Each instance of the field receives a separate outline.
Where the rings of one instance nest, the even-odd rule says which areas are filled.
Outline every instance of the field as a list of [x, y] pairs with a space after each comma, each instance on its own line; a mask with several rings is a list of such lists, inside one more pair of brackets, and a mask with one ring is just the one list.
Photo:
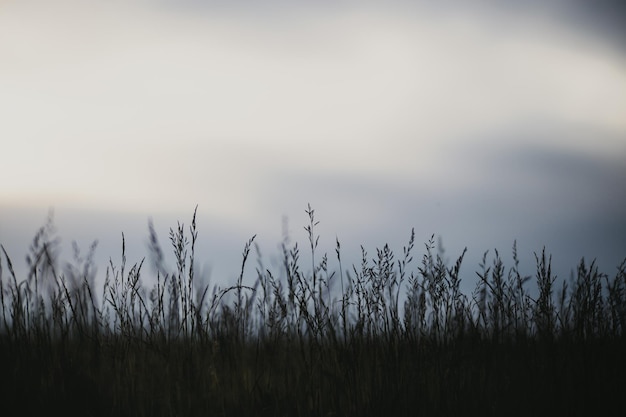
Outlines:
[[[176, 263], [174, 272], [163, 267], [164, 256], [154, 229], [150, 228], [150, 260], [127, 266], [123, 240], [121, 265], [108, 264], [103, 286], [96, 287], [92, 251], [82, 256], [77, 249], [73, 262], [60, 263], [50, 222], [35, 235], [27, 258], [30, 273], [18, 278], [4, 246], [0, 252], [0, 369], [2, 373], [1, 404], [16, 415], [145, 416], [329, 416], [568, 415], [626, 415], [623, 397], [626, 387], [626, 258], [610, 275], [600, 271], [598, 265], [581, 260], [572, 279], [557, 282], [551, 270], [551, 258], [545, 249], [536, 254], [535, 276], [521, 276], [515, 244], [512, 250], [512, 265], [507, 267], [498, 252], [486, 254], [477, 269], [475, 291], [462, 293], [460, 271], [465, 252], [450, 266], [437, 254], [433, 238], [426, 242], [418, 258], [414, 232], [399, 253], [386, 246], [369, 255], [364, 248], [359, 265], [343, 265], [339, 240], [334, 254], [318, 253], [317, 218], [309, 205], [306, 246], [283, 244], [282, 266], [274, 271], [257, 266], [254, 282], [243, 282], [255, 245], [254, 236], [243, 247], [240, 279], [225, 288], [201, 284], [195, 274], [196, 215], [188, 228], [178, 223], [169, 236]], [[148, 261], [156, 265], [155, 286], [144, 286]], [[304, 266], [299, 257], [304, 250], [310, 253], [311, 264]]]

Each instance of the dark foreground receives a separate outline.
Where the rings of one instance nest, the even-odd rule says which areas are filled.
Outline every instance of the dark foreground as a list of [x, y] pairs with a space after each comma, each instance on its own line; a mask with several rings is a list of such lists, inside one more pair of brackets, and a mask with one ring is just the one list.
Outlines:
[[579, 263], [575, 276], [557, 288], [545, 251], [536, 256], [536, 272], [532, 278], [519, 273], [515, 246], [512, 268], [506, 269], [497, 251], [490, 264], [486, 256], [479, 268], [476, 290], [467, 296], [459, 291], [463, 253], [452, 267], [444, 264], [429, 240], [420, 264], [413, 262], [414, 234], [398, 258], [386, 245], [370, 258], [364, 250], [361, 265], [344, 271], [338, 242], [335, 257], [339, 269], [329, 272], [327, 255], [318, 256], [313, 211], [309, 207], [309, 246], [312, 272], [301, 272], [299, 246], [285, 247], [280, 271], [257, 268], [255, 281], [244, 283], [244, 269], [254, 238], [245, 245], [240, 279], [228, 289], [199, 285], [194, 275], [195, 215], [187, 234], [181, 224], [169, 236], [178, 263], [174, 271], [166, 271], [157, 237], [150, 228], [152, 262], [157, 266], [156, 286], [149, 289], [142, 285], [143, 261], [127, 268], [123, 249], [121, 266], [108, 265], [104, 288], [96, 294], [90, 255], [77, 257], [60, 270], [50, 224], [42, 228], [33, 241], [27, 260], [31, 273], [20, 281], [4, 248], [0, 252], [0, 366], [2, 415], [159, 416], [345, 416], [416, 415], [551, 416], [626, 415], [626, 336], [626, 259], [612, 277], [599, 271], [595, 264]]
[[32, 343], [13, 343], [3, 340], [0, 360], [4, 384], [0, 396], [4, 410], [16, 410], [15, 415], [48, 415], [52, 412], [85, 416], [197, 416], [220, 415], [268, 416], [493, 415], [565, 415], [624, 415], [625, 343], [618, 341], [596, 341], [584, 344], [561, 342], [546, 344], [528, 341], [508, 344], [460, 340], [445, 346], [426, 346], [400, 341], [364, 340], [336, 346], [307, 345], [302, 352], [298, 343], [280, 345], [269, 341], [240, 347], [226, 340], [149, 346], [117, 340], [101, 341], [102, 346], [90, 342]]

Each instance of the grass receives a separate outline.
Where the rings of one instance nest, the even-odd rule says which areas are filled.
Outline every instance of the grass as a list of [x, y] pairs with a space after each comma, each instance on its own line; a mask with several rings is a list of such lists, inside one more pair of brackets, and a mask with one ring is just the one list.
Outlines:
[[[28, 275], [18, 280], [4, 246], [0, 253], [0, 367], [4, 387], [0, 391], [0, 400], [5, 410], [19, 410], [19, 414], [59, 413], [86, 416], [201, 416], [211, 415], [262, 416], [473, 415], [626, 415], [623, 397], [626, 366], [626, 258], [611, 277], [599, 271], [597, 264], [581, 261], [571, 279], [559, 285], [551, 269], [551, 259], [544, 249], [536, 257], [535, 277], [521, 276], [515, 244], [512, 267], [507, 268], [496, 250], [491, 260], [486, 252], [478, 269], [475, 291], [463, 294], [460, 275], [465, 250], [451, 267], [436, 253], [433, 236], [425, 245], [421, 260], [416, 261], [414, 231], [398, 257], [387, 244], [372, 256], [363, 247], [360, 265], [343, 266], [339, 240], [331, 261], [326, 253], [319, 254], [314, 210], [308, 206], [307, 247], [312, 263], [304, 268], [300, 259], [301, 247], [283, 242], [281, 267], [273, 271], [258, 265], [254, 282], [243, 282], [256, 237], [245, 243], [239, 277], [229, 288], [201, 284], [195, 274], [195, 245], [198, 236], [195, 211], [188, 230], [180, 222], [168, 237], [177, 263], [174, 271], [167, 271], [162, 250], [153, 227], [149, 227], [151, 261], [157, 270], [151, 289], [144, 285], [146, 260], [128, 266], [123, 237], [121, 265], [109, 263], [102, 288], [95, 288], [94, 244], [85, 256], [75, 247], [74, 260], [61, 270], [51, 220], [35, 235], [27, 257]], [[537, 292], [528, 290], [534, 280]]]

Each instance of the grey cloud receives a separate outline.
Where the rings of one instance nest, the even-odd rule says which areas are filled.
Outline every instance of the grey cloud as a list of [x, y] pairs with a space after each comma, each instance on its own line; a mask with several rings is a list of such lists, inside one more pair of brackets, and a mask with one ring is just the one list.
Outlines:
[[311, 10], [330, 10], [341, 8], [377, 7], [383, 9], [393, 9], [400, 6], [415, 10], [416, 13], [426, 12], [439, 13], [488, 13], [504, 20], [519, 16], [548, 18], [556, 24], [570, 26], [586, 33], [586, 36], [598, 38], [623, 52], [626, 36], [626, 4], [620, 0], [555, 0], [551, 1], [537, 0], [520, 1], [516, 0], [476, 1], [468, 2], [455, 0], [435, 2], [408, 0], [389, 0], [384, 2], [356, 0], [270, 0], [264, 1], [242, 0], [160, 0], [159, 4], [167, 8], [192, 11], [204, 10], [208, 12], [217, 10], [261, 13], [296, 9]]
[[[417, 178], [399, 183], [384, 177], [326, 173], [298, 173], [275, 177], [276, 191], [270, 198], [272, 210], [280, 210], [280, 201], [290, 200], [290, 212], [300, 214], [307, 201], [312, 203], [326, 228], [326, 242], [334, 243], [334, 233], [342, 229], [348, 233], [339, 235], [345, 248], [350, 248], [353, 262], [361, 243], [371, 251], [389, 242], [398, 253], [407, 240], [412, 226], [416, 229], [419, 253], [424, 252], [422, 243], [433, 233], [441, 237], [450, 260], [454, 260], [466, 245], [469, 249], [464, 272], [471, 283], [483, 252], [497, 248], [510, 266], [510, 251], [513, 241], [517, 240], [523, 267], [528, 274], [534, 274], [534, 252], [540, 252], [544, 246], [553, 256], [554, 269], [559, 277], [566, 278], [583, 256], [588, 260], [596, 258], [605, 271], [611, 272], [626, 255], [626, 191], [623, 186], [626, 182], [626, 160], [618, 155], [606, 157], [540, 146], [537, 140], [523, 140], [525, 134], [529, 136], [564, 134], [567, 128], [555, 129], [551, 131], [501, 134], [501, 146], [489, 140], [489, 148], [461, 149], [457, 152], [464, 155], [465, 163], [449, 164], [462, 178], [471, 166], [475, 180], [462, 182], [459, 186], [438, 187], [435, 178]], [[607, 138], [607, 132], [587, 132], [585, 138]]]

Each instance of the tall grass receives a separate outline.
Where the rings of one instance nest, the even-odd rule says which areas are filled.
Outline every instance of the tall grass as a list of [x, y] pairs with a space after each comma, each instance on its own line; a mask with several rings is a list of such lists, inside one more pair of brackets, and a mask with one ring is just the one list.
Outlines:
[[[84, 256], [75, 246], [73, 260], [61, 266], [51, 218], [37, 233], [28, 251], [28, 276], [18, 279], [4, 245], [0, 254], [0, 367], [4, 386], [0, 398], [6, 408], [29, 414], [53, 411], [79, 415], [263, 415], [284, 416], [341, 415], [448, 415], [479, 413], [489, 415], [587, 415], [593, 413], [623, 415], [626, 409], [620, 399], [625, 386], [626, 258], [611, 276], [598, 271], [597, 263], [581, 261], [571, 279], [558, 284], [545, 249], [536, 255], [535, 277], [521, 275], [516, 244], [512, 250], [512, 266], [508, 269], [497, 250], [490, 259], [486, 251], [476, 273], [476, 287], [470, 295], [461, 292], [461, 269], [466, 250], [449, 266], [435, 247], [433, 235], [426, 243], [420, 261], [415, 260], [415, 234], [413, 230], [399, 256], [387, 245], [370, 255], [363, 246], [360, 265], [343, 266], [339, 240], [332, 258], [318, 251], [317, 219], [311, 206], [307, 207], [307, 248], [312, 264], [303, 267], [299, 243], [283, 242], [281, 267], [275, 270], [265, 269], [254, 236], [244, 245], [238, 279], [228, 287], [211, 286], [196, 280], [195, 251], [198, 235], [195, 211], [189, 228], [180, 223], [170, 231], [169, 241], [177, 264], [171, 272], [165, 266], [163, 250], [151, 223], [149, 229], [150, 260], [128, 264], [123, 234], [120, 265], [108, 262], [102, 288], [96, 288], [95, 243]], [[252, 250], [259, 257], [254, 281], [244, 282]], [[146, 262], [155, 264], [155, 276], [148, 277], [153, 286], [146, 287]], [[534, 280], [537, 291], [528, 290]]]

